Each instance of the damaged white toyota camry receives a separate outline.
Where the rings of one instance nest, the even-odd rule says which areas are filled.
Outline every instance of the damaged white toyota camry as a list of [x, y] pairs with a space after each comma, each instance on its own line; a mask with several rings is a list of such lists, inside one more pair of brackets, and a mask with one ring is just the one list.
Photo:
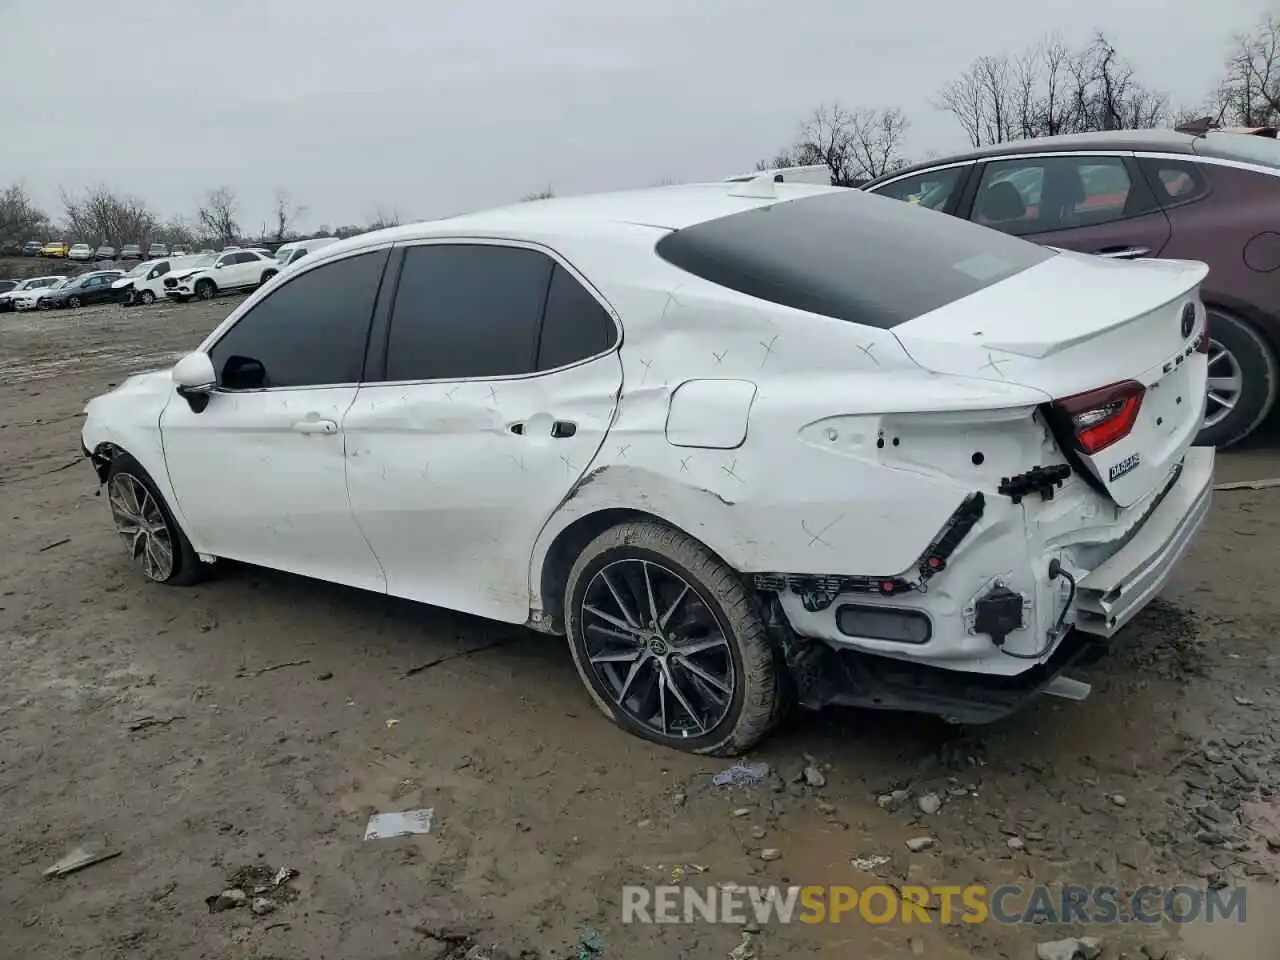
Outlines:
[[1190, 446], [1204, 415], [1207, 337], [1197, 262], [1119, 262], [1050, 250], [970, 223], [862, 192], [764, 180], [545, 201], [380, 231], [333, 244], [258, 290], [173, 370], [136, 376], [89, 404], [82, 436], [130, 555], [153, 581], [189, 584], [216, 558], [231, 558], [565, 635], [590, 696], [619, 726], [653, 741], [700, 753], [735, 754], [757, 741], [794, 701], [928, 711], [965, 723], [997, 719], [1041, 692], [1080, 697], [1088, 688], [1061, 671], [1100, 650], [1160, 590], [1202, 524], [1210, 503], [1214, 451]]

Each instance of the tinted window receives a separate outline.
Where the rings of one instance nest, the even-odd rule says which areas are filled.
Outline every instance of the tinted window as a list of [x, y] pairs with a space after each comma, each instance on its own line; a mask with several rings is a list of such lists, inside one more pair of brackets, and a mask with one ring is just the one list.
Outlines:
[[996, 161], [986, 164], [974, 204], [973, 220], [1018, 236], [1112, 222], [1141, 211], [1136, 209], [1133, 186], [1122, 157], [1042, 157]]
[[369, 324], [387, 251], [383, 250], [353, 256], [298, 275], [251, 309], [209, 350], [221, 387], [232, 389], [354, 383], [361, 378]]
[[844, 190], [740, 212], [670, 233], [657, 243], [657, 253], [673, 265], [715, 283], [773, 303], [873, 327], [892, 327], [1017, 274], [1055, 255], [1052, 251], [961, 220], [860, 191]]
[[554, 262], [538, 252], [523, 248], [469, 244], [414, 246], [406, 250], [391, 320], [386, 367], [387, 380], [454, 379], [522, 374], [533, 371], [537, 331]]
[[612, 346], [616, 338], [616, 328], [610, 315], [590, 293], [563, 267], [556, 265], [553, 270], [539, 342], [537, 370], [549, 370], [600, 354]]
[[1204, 173], [1195, 162], [1157, 158], [1141, 158], [1139, 162], [1160, 203], [1165, 206], [1172, 206], [1198, 199], [1208, 193], [1208, 183]]
[[233, 255], [232, 262], [239, 264], [249, 263], [255, 261], [259, 258], [252, 253], [244, 252]]
[[941, 209], [951, 200], [969, 167], [950, 167], [944, 169], [929, 171], [894, 181], [874, 190], [878, 194], [933, 209]]

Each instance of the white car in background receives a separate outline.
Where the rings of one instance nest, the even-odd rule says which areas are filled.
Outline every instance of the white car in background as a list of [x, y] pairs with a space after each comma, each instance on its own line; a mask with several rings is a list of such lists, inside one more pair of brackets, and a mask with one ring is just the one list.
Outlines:
[[182, 302], [194, 298], [207, 300], [224, 293], [249, 291], [264, 284], [280, 271], [274, 259], [257, 251], [236, 249], [216, 254], [202, 255], [190, 267], [173, 271], [162, 280], [166, 297]]
[[184, 271], [200, 266], [204, 258], [196, 257], [163, 257], [138, 264], [112, 284], [113, 289], [119, 290], [122, 304], [126, 306], [135, 305], [149, 305], [155, 301], [164, 297], [164, 279], [177, 271]]
[[0, 312], [18, 309], [29, 309], [30, 307], [19, 305], [31, 302], [33, 307], [36, 294], [66, 279], [63, 275], [55, 275], [26, 279], [12, 289], [0, 295]]
[[67, 277], [61, 277], [46, 286], [37, 287], [23, 292], [14, 300], [14, 306], [16, 310], [23, 311], [38, 309], [51, 309], [46, 299], [54, 294], [70, 282], [71, 278]]
[[274, 258], [282, 270], [306, 256], [314, 253], [338, 241], [337, 237], [322, 237], [305, 240], [293, 241], [280, 246], [274, 253]]
[[83, 262], [88, 262], [94, 260], [94, 248], [85, 243], [76, 243], [67, 251], [67, 259]]
[[769, 731], [791, 701], [927, 711], [965, 722], [990, 722], [1042, 692], [1080, 700], [1090, 688], [1062, 674], [1076, 657], [1098, 651], [1163, 588], [1210, 509], [1214, 450], [1191, 446], [1203, 418], [1207, 365], [1202, 263], [1126, 262], [1051, 250], [975, 224], [860, 191], [765, 179], [557, 199], [362, 234], [308, 257], [246, 301], [172, 369], [134, 376], [88, 404], [82, 437], [129, 555], [151, 581], [191, 584], [215, 558], [230, 558], [565, 635], [580, 676], [599, 709], [630, 733], [703, 755], [741, 753]]

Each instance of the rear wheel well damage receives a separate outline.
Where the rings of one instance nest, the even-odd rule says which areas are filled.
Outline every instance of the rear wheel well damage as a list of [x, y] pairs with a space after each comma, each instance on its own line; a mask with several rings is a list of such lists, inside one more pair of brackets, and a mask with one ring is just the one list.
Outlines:
[[564, 594], [570, 570], [578, 557], [590, 542], [609, 529], [626, 522], [652, 522], [666, 526], [694, 539], [716, 559], [733, 569], [733, 565], [705, 543], [664, 518], [641, 510], [628, 508], [609, 508], [583, 516], [570, 524], [555, 537], [543, 561], [540, 579], [541, 613], [537, 619], [531, 619], [530, 626], [543, 631], [564, 634]]

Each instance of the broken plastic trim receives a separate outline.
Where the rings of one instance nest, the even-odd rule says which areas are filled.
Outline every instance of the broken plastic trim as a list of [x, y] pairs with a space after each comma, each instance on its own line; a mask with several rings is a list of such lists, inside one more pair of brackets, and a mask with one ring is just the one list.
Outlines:
[[1046, 501], [1053, 499], [1057, 488], [1072, 475], [1072, 466], [1065, 464], [1049, 466], [1036, 466], [1025, 472], [1011, 477], [1003, 477], [996, 491], [1010, 498], [1014, 504], [1018, 504], [1027, 496], [1037, 493]]
[[965, 537], [979, 521], [985, 509], [985, 498], [980, 491], [966, 496], [922, 554], [915, 566], [918, 579], [912, 581], [900, 576], [866, 576], [781, 573], [759, 573], [751, 576], [755, 589], [780, 593], [787, 590], [800, 596], [805, 609], [811, 612], [819, 612], [828, 608], [842, 593], [859, 593], [892, 596], [912, 591], [926, 592], [928, 580], [946, 568], [947, 561]]

